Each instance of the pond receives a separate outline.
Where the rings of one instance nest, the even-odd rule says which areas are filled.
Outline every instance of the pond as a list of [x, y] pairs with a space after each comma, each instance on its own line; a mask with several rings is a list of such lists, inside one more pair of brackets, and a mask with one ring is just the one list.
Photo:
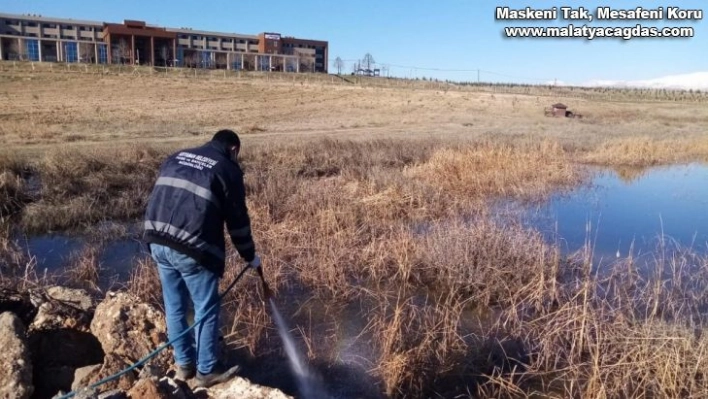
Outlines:
[[563, 253], [569, 254], [583, 249], [587, 241], [593, 249], [593, 260], [596, 265], [605, 264], [631, 255], [634, 260], [648, 262], [670, 256], [678, 251], [689, 251], [701, 255], [705, 255], [708, 245], [708, 166], [698, 164], [643, 168], [624, 168], [598, 170], [590, 183], [572, 191], [553, 195], [548, 201], [532, 206], [510, 202], [503, 205], [500, 210], [502, 214], [516, 212], [524, 226], [539, 230], [551, 242], [558, 242]]
[[15, 240], [19, 248], [34, 264], [35, 269], [38, 275], [59, 273], [75, 264], [90, 249], [96, 249], [96, 260], [107, 280], [113, 281], [126, 281], [129, 277], [134, 265], [138, 260], [148, 257], [147, 248], [133, 226], [115, 224], [112, 228], [117, 229], [119, 225], [121, 230], [112, 234], [110, 230], [98, 227], [93, 234], [73, 234], [59, 233], [28, 236], [24, 235], [15, 236]]

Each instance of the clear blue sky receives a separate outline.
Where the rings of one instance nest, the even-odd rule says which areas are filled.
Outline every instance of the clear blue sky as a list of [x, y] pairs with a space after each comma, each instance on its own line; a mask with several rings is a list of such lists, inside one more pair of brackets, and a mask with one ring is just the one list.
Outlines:
[[[353, 61], [370, 52], [378, 63], [403, 66], [389, 68], [391, 75], [476, 81], [477, 71], [443, 71], [448, 70], [481, 70], [482, 81], [506, 81], [536, 83], [557, 79], [562, 82], [579, 83], [597, 79], [618, 80], [652, 79], [668, 75], [708, 71], [708, 21], [670, 23], [674, 26], [691, 26], [695, 28], [695, 37], [676, 39], [634, 39], [627, 41], [619, 39], [505, 39], [502, 34], [504, 26], [566, 26], [570, 21], [508, 23], [494, 20], [496, 6], [522, 8], [532, 3], [515, 0], [504, 2], [481, 0], [455, 0], [433, 1], [419, 0], [355, 1], [289, 0], [253, 1], [213, 0], [201, 2], [178, 0], [125, 0], [115, 1], [93, 0], [0, 0], [0, 12], [41, 14], [47, 16], [117, 22], [127, 19], [140, 19], [152, 24], [174, 27], [188, 26], [197, 29], [254, 34], [270, 31], [298, 37], [328, 40], [330, 45], [330, 71], [334, 70], [331, 64], [335, 57]], [[686, 0], [670, 2], [617, 0], [613, 1], [572, 1], [565, 3], [546, 1], [534, 1], [533, 8], [546, 8], [565, 5], [584, 6], [594, 11], [596, 7], [610, 5], [615, 8], [657, 7], [679, 5], [683, 8], [708, 8], [703, 0]], [[635, 26], [637, 22], [596, 21], [589, 26]], [[662, 26], [645, 20], [644, 26]], [[441, 69], [436, 71], [422, 68]]]

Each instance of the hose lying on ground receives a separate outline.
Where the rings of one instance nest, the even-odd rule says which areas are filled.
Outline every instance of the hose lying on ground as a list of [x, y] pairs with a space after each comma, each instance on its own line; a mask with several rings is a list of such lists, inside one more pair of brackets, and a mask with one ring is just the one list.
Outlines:
[[[125, 374], [143, 365], [169, 346], [184, 336], [197, 326], [203, 323], [206, 318], [217, 306], [225, 296], [236, 284], [251, 266], [247, 265], [237, 276], [234, 280], [219, 297], [219, 300], [210, 307], [202, 318], [198, 320], [188, 328], [176, 337], [160, 346], [146, 356], [127, 368], [86, 387], [72, 391], [58, 398], [59, 399], [66, 399], [74, 397], [78, 393], [82, 391], [89, 391], [109, 382], [116, 380]], [[258, 271], [263, 283], [264, 289], [268, 289], [263, 276], [259, 266]], [[270, 296], [270, 290], [265, 291], [266, 296]]]

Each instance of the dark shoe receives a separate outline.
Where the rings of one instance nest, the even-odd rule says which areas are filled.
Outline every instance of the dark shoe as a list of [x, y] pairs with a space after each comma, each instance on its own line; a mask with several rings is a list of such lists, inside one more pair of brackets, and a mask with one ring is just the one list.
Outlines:
[[205, 375], [197, 371], [196, 378], [196, 386], [199, 387], [208, 388], [214, 385], [222, 383], [227, 381], [234, 377], [239, 370], [240, 370], [240, 366], [236, 366], [226, 369], [226, 367], [219, 365], [210, 373]]
[[185, 381], [186, 381], [195, 377], [196, 375], [196, 369], [194, 365], [178, 365], [175, 377], [180, 380]]

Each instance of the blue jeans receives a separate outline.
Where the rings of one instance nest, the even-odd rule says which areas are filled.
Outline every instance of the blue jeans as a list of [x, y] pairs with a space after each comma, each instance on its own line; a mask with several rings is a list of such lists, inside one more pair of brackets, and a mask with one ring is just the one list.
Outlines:
[[[168, 335], [171, 340], [183, 333], [188, 327], [187, 316], [191, 299], [194, 307], [194, 316], [195, 322], [204, 319], [203, 323], [195, 328], [191, 334], [186, 334], [173, 344], [175, 364], [184, 366], [197, 364], [197, 370], [204, 375], [212, 372], [218, 360], [219, 343], [219, 319], [220, 307], [218, 290], [219, 278], [212, 272], [204, 268], [192, 258], [163, 245], [150, 244], [151, 254], [157, 264], [162, 287], [166, 316]], [[206, 313], [215, 303], [216, 307], [204, 318]]]

